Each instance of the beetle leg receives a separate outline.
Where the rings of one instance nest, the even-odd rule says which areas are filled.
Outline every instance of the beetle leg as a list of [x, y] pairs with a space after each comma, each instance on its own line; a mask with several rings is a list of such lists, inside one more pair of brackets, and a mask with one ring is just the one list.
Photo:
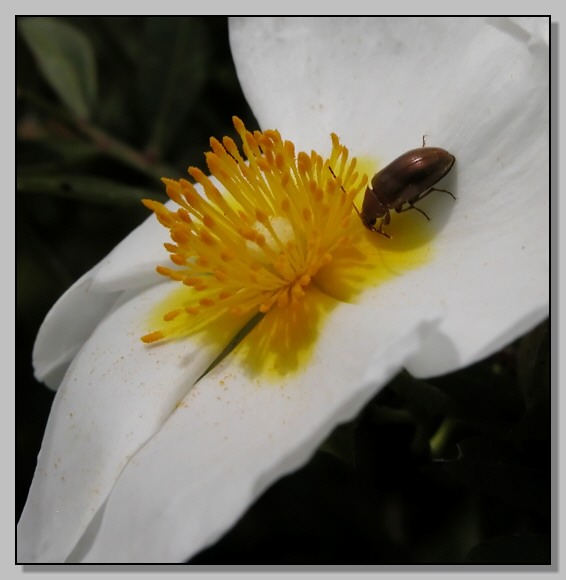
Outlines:
[[457, 199], [455, 197], [450, 191], [446, 190], [432, 187], [412, 198], [408, 203], [412, 205], [417, 202], [421, 200], [432, 192], [435, 191], [447, 193], [455, 200]]
[[421, 209], [413, 204], [416, 202], [414, 201], [410, 202], [409, 203], [409, 207], [402, 210], [400, 211], [406, 211], [410, 209], [414, 209], [416, 210], [424, 216], [427, 220], [428, 221], [430, 221], [430, 217]]
[[414, 209], [421, 213], [429, 222], [431, 220], [430, 219], [428, 215], [421, 209], [414, 205], [415, 203], [424, 197], [425, 196], [421, 196], [421, 197], [408, 201], [408, 207], [403, 208], [402, 204], [394, 209], [397, 213], [401, 213], [409, 210]]
[[[417, 202], [423, 199], [427, 196], [434, 191], [443, 192], [448, 194], [455, 200], [456, 200], [455, 196], [451, 192], [447, 190], [432, 187], [414, 197], [407, 202], [412, 206]], [[403, 210], [397, 210], [397, 207], [395, 211], [405, 211], [411, 208], [406, 208]]]
[[444, 192], [448, 194], [455, 200], [456, 200], [456, 198], [453, 194], [453, 193], [447, 190], [434, 188], [431, 188], [427, 193], [427, 194], [433, 191], [435, 191]]
[[391, 239], [391, 236], [387, 233], [382, 230], [383, 222], [383, 220], [382, 220], [377, 228], [374, 225], [371, 229], [375, 232], [380, 234], [385, 237], [389, 239]]
[[408, 201], [408, 207], [403, 208], [403, 204], [395, 208], [396, 213], [401, 213], [407, 211], [411, 209], [415, 209], [421, 213], [426, 219], [430, 221], [429, 217], [422, 209], [418, 208], [415, 204], [434, 191], [443, 192], [448, 194], [455, 200], [456, 200], [455, 196], [448, 190], [440, 189], [433, 187], [429, 189], [416, 196], [412, 199]]
[[391, 239], [390, 235], [383, 231], [383, 226], [389, 224], [391, 219], [390, 213], [388, 210], [387, 213], [380, 219], [379, 224], [377, 227], [373, 226], [372, 227], [371, 229], [377, 233], [378, 233], [389, 239]]

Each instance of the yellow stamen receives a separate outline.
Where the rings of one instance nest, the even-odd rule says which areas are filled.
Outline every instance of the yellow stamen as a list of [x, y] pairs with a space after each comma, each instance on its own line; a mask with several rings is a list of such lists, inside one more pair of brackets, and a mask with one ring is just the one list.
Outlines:
[[[221, 183], [222, 190], [198, 168], [190, 167], [188, 172], [203, 189], [206, 197], [200, 195], [194, 185], [186, 180], [163, 179], [168, 196], [180, 206], [175, 212], [157, 202], [145, 199], [145, 204], [170, 231], [172, 241], [165, 244], [171, 260], [179, 269], [156, 267], [159, 273], [194, 289], [193, 303], [169, 310], [164, 316], [166, 321], [178, 320], [183, 313], [195, 315], [204, 306], [207, 311], [216, 310], [215, 315], [225, 312], [267, 312], [274, 306], [285, 308], [301, 301], [318, 271], [330, 261], [338, 243], [344, 243], [343, 231], [348, 227], [354, 197], [365, 187], [365, 179], [354, 179], [355, 160], [348, 160], [348, 151], [333, 134], [330, 160], [324, 160], [318, 153], [295, 152], [294, 144], [283, 140], [277, 130], [248, 132], [239, 118], [233, 117], [234, 126], [242, 141], [243, 156], [232, 139], [210, 139], [211, 151], [205, 155], [210, 173]], [[144, 341], [154, 341], [164, 337], [163, 331], [144, 336]]]
[[288, 345], [304, 339], [291, 338], [285, 321], [287, 312], [294, 332], [298, 332], [301, 316], [306, 316], [306, 324], [313, 324], [319, 310], [308, 297], [325, 295], [324, 304], [328, 310], [327, 298], [349, 299], [363, 288], [369, 272], [379, 271], [382, 238], [366, 230], [354, 212], [354, 201], [358, 207], [368, 179], [335, 134], [331, 135], [331, 152], [327, 159], [315, 152], [296, 152], [293, 142], [283, 140], [277, 130], [248, 132], [240, 119], [233, 117], [233, 124], [242, 142], [241, 151], [231, 138], [210, 139], [211, 150], [205, 156], [211, 178], [198, 168], [190, 167], [188, 172], [195, 182], [163, 178], [167, 194], [179, 207], [174, 211], [157, 201], [147, 200], [143, 202], [169, 231], [171, 240], [164, 244], [174, 267], [157, 266], [157, 272], [179, 284], [183, 291], [161, 311], [159, 329], [143, 336], [142, 341], [149, 343], [210, 328], [216, 324], [238, 328], [258, 312], [273, 320], [265, 325], [270, 331], [283, 333], [280, 342], [274, 336], [263, 344]]

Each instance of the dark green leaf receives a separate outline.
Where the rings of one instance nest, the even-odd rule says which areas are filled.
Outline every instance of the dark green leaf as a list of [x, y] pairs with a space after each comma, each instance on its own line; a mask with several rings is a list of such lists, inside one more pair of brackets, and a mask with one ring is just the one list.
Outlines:
[[126, 206], [139, 205], [142, 199], [148, 198], [165, 200], [161, 191], [145, 190], [138, 187], [126, 186], [111, 180], [88, 176], [66, 175], [21, 176], [17, 178], [18, 192], [59, 196], [82, 201], [110, 206]]
[[36, 174], [51, 173], [55, 171], [64, 171], [69, 173], [71, 167], [79, 167], [86, 164], [100, 156], [100, 150], [93, 144], [75, 139], [64, 139], [51, 138], [32, 141], [25, 141], [18, 144], [18, 171]]
[[194, 18], [186, 17], [165, 17], [145, 20], [142, 51], [139, 60], [138, 95], [142, 121], [146, 123], [149, 134], [148, 148], [160, 155], [172, 142], [188, 116], [203, 88], [206, 79], [208, 58], [208, 43], [207, 30], [202, 21]]
[[79, 118], [88, 118], [96, 98], [97, 86], [96, 66], [94, 53], [88, 38], [74, 27], [60, 19], [45, 17], [34, 17], [20, 20], [19, 27], [23, 37], [28, 45], [35, 58], [42, 75], [57, 94], [63, 103]]

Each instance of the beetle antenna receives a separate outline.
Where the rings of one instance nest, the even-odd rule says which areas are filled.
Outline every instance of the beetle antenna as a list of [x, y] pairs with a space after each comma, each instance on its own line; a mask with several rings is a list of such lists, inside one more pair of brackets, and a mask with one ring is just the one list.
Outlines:
[[[352, 200], [352, 204], [356, 212], [360, 218], [361, 220], [361, 216], [360, 212], [354, 202]], [[329, 166], [328, 165], [329, 170], [334, 178], [337, 179], [337, 177], [334, 172], [332, 168]], [[347, 193], [343, 187], [344, 186], [340, 185], [341, 190], [346, 194]]]
[[361, 214], [354, 202], [352, 200], [352, 204], [356, 212], [360, 218], [361, 220]]
[[[337, 177], [332, 168], [330, 167], [332, 166], [328, 166], [328, 168], [330, 172], [334, 178], [335, 179], [337, 179]], [[344, 192], [342, 185], [341, 187]]]

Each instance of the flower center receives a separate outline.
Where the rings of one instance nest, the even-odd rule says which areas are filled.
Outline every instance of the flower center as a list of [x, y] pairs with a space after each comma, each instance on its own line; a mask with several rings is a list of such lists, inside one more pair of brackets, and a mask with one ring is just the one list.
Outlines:
[[159, 273], [193, 290], [163, 316], [164, 321], [177, 323], [141, 337], [144, 342], [150, 343], [178, 333], [180, 328], [193, 329], [221, 316], [252, 316], [258, 313], [268, 314], [272, 309], [292, 309], [300, 305], [318, 273], [335, 260], [352, 259], [354, 247], [366, 233], [353, 210], [353, 202], [368, 180], [356, 172], [356, 158], [349, 159], [349, 153], [335, 134], [331, 134], [332, 148], [329, 159], [324, 159], [317, 153], [296, 152], [292, 142], [283, 140], [277, 130], [248, 132], [239, 118], [233, 117], [234, 125], [242, 141], [242, 154], [233, 140], [227, 136], [220, 142], [212, 137], [206, 159], [211, 178], [195, 167], [189, 168], [189, 174], [202, 189], [203, 195], [187, 180], [163, 179], [168, 196], [179, 206], [175, 211], [156, 201], [144, 200], [144, 204], [155, 213], [159, 221], [170, 230], [171, 242], [164, 244], [175, 267], [156, 267]]

